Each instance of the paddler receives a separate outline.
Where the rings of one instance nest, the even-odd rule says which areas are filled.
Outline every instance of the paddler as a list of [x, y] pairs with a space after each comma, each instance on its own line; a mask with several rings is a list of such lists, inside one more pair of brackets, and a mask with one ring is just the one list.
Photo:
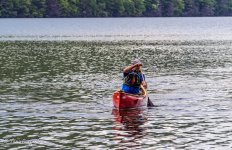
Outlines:
[[134, 59], [136, 60], [133, 60], [131, 65], [125, 68], [123, 71], [124, 82], [122, 86], [122, 90], [127, 93], [134, 94], [140, 94], [140, 88], [143, 87], [146, 89], [147, 89], [147, 84], [145, 80], [145, 76], [142, 72], [142, 68], [143, 64], [142, 63], [139, 59]]

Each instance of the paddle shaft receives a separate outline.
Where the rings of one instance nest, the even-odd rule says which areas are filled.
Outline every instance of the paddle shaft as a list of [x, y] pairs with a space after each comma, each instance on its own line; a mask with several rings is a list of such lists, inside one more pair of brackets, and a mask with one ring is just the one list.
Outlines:
[[[150, 107], [154, 107], [155, 106], [152, 102], [148, 96], [148, 102], [147, 106]], [[142, 86], [144, 85], [141, 85], [141, 89], [146, 93], [144, 94], [147, 94], [147, 90]], [[142, 70], [140, 69], [142, 76], [144, 83], [145, 81], [145, 80]]]

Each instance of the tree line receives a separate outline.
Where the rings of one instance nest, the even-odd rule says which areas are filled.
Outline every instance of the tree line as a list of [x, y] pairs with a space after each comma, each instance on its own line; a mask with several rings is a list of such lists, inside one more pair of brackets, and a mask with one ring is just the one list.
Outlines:
[[160, 17], [183, 16], [232, 16], [232, 0], [0, 0], [0, 17], [4, 18], [13, 17], [73, 17], [144, 17]]

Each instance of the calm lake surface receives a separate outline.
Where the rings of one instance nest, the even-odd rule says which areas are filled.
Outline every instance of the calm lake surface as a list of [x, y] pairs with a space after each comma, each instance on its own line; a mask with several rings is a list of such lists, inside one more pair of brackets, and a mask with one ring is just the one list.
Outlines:
[[[133, 18], [63, 19], [0, 19], [0, 148], [6, 149], [107, 149], [232, 149], [232, 143], [232, 43], [232, 18], [228, 17], [221, 18]], [[112, 93], [122, 85], [122, 69], [129, 64], [133, 58], [140, 58], [144, 63], [144, 70], [149, 87], [149, 95], [155, 106], [155, 108], [119, 111], [113, 109], [112, 100]]]

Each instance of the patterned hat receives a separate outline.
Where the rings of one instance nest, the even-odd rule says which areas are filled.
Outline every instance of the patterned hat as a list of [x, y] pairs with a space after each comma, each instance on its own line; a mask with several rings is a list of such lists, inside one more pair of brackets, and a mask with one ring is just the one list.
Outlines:
[[132, 66], [133, 65], [141, 63], [143, 66], [143, 64], [139, 59], [136, 59], [132, 60], [131, 64], [132, 62]]

